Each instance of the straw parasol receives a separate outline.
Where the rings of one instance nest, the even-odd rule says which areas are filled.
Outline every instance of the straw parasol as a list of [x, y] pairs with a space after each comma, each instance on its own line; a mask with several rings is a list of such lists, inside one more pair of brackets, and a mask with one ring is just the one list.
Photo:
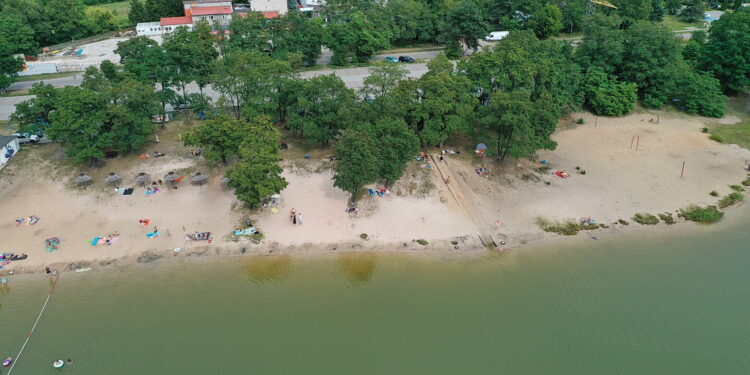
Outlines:
[[151, 180], [150, 175], [147, 174], [143, 172], [141, 172], [136, 176], [135, 181], [137, 183], [144, 185], [150, 181]]
[[105, 178], [105, 182], [108, 183], [113, 184], [121, 180], [122, 178], [121, 176], [113, 172], [112, 172], [106, 177]]
[[164, 176], [165, 181], [169, 183], [176, 183], [176, 180], [180, 178], [181, 176], [173, 171], [170, 171], [169, 173]]
[[207, 181], [208, 177], [208, 176], [201, 173], [202, 172], [198, 172], [192, 177], [191, 182], [193, 183], [201, 185]]
[[74, 180], [74, 182], [80, 185], [84, 185], [88, 183], [92, 180], [92, 177], [87, 175], [83, 173], [80, 173]]

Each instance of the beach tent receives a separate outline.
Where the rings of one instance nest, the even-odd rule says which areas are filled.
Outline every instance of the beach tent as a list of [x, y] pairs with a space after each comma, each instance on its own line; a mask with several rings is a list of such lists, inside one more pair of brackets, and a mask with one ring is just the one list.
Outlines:
[[485, 156], [486, 152], [488, 148], [486, 144], [482, 143], [479, 143], [475, 148], [475, 153], [479, 156]]

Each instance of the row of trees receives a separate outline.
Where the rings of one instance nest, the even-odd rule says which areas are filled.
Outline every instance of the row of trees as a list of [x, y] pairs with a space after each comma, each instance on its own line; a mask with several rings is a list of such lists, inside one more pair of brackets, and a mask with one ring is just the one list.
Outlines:
[[128, 75], [120, 72], [112, 63], [105, 61], [99, 69], [91, 67], [86, 70], [80, 87], [72, 86], [56, 89], [49, 85], [37, 82], [30, 91], [36, 98], [18, 104], [10, 120], [24, 131], [44, 131], [48, 137], [62, 144], [66, 149], [66, 154], [79, 162], [93, 162], [104, 157], [107, 151], [116, 151], [122, 153], [135, 152], [148, 141], [148, 136], [155, 130], [151, 120], [151, 115], [158, 112], [159, 104], [158, 96], [151, 85], [142, 83]]

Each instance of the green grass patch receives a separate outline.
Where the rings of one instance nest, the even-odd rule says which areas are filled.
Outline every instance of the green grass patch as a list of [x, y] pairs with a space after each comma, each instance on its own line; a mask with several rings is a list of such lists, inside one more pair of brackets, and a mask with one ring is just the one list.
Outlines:
[[729, 188], [736, 192], [744, 192], [745, 190], [742, 186], [738, 185], [730, 185]]
[[664, 213], [662, 214], [658, 214], [658, 217], [667, 224], [670, 225], [675, 223], [675, 220], [672, 214], [673, 213]]
[[645, 225], [654, 225], [658, 223], [659, 222], [659, 218], [653, 215], [646, 213], [637, 213], [639, 214], [635, 214], [632, 220], [640, 224]]
[[629, 222], [625, 220], [621, 219], [618, 219], [618, 223], [624, 225], [629, 225]]
[[703, 23], [701, 22], [690, 23], [681, 21], [676, 15], [665, 15], [664, 19], [661, 23], [671, 31], [684, 30], [691, 27], [696, 28], [703, 28]]
[[741, 193], [737, 192], [733, 192], [719, 200], [718, 204], [719, 208], [726, 208], [744, 200], [744, 195]]
[[749, 176], [746, 180], [742, 181], [742, 183], [740, 183], [744, 186], [750, 186], [750, 178]]
[[731, 125], [719, 125], [712, 129], [710, 139], [714, 140], [721, 143], [736, 144], [744, 148], [750, 149], [750, 121], [743, 122]]
[[51, 73], [32, 75], [22, 76], [18, 76], [16, 79], [17, 82], [44, 80], [65, 77], [72, 76], [76, 74], [80, 74], [82, 72], [77, 71], [73, 72], [65, 72]]
[[554, 222], [539, 218], [537, 222], [541, 229], [547, 232], [555, 233], [565, 235], [574, 235], [583, 230], [591, 230], [600, 228], [600, 224], [590, 224], [586, 225], [580, 221], [571, 219], [565, 221], [561, 223], [559, 222]]
[[129, 5], [129, 1], [118, 2], [105, 4], [94, 5], [89, 7], [97, 7], [106, 9], [112, 12], [115, 22], [119, 26], [129, 26], [130, 24], [128, 19]]
[[689, 221], [692, 221], [706, 224], [718, 222], [723, 217], [724, 213], [720, 211], [716, 206], [698, 207], [700, 206], [691, 205], [684, 209], [680, 210], [679, 216], [684, 218]]
[[415, 241], [421, 245], [425, 246], [428, 245], [428, 241], [423, 239], [419, 239]]

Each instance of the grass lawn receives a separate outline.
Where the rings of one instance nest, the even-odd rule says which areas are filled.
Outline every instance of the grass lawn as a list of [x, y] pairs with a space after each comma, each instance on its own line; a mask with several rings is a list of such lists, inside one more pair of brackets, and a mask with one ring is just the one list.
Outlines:
[[673, 15], [665, 15], [664, 19], [662, 23], [671, 31], [683, 30], [689, 27], [699, 28], [703, 28], [704, 24], [703, 22], [688, 23], [679, 20], [677, 16]]
[[750, 149], [750, 114], [748, 114], [748, 106], [750, 106], [750, 94], [746, 94], [728, 98], [726, 114], [737, 116], [741, 121], [735, 124], [727, 125], [718, 124], [711, 127], [710, 134], [716, 139], [717, 138], [721, 143], [736, 144], [746, 149]]
[[76, 74], [80, 74], [82, 72], [59, 72], [57, 73], [52, 73], [42, 74], [23, 76], [18, 76], [16, 80], [18, 82], [30, 81], [50, 79], [71, 76]]
[[111, 11], [114, 15], [115, 23], [119, 26], [124, 26], [129, 25], [128, 17], [129, 5], [129, 1], [122, 1], [120, 2], [112, 3], [95, 5], [95, 7], [100, 7]]

